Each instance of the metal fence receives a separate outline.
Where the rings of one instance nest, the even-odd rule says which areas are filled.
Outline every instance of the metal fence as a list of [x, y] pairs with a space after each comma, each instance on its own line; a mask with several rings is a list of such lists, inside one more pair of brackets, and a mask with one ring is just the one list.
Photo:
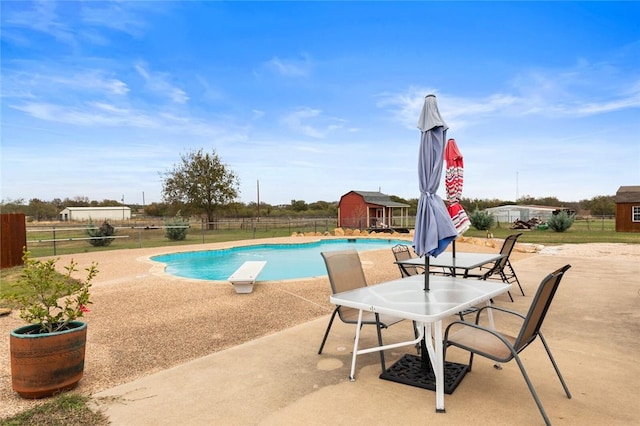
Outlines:
[[[181, 243], [190, 244], [217, 242], [226, 239], [249, 239], [291, 235], [295, 233], [319, 233], [332, 232], [337, 225], [336, 218], [254, 218], [220, 219], [210, 222], [203, 220], [191, 220], [185, 226], [173, 225], [164, 225], [163, 218], [147, 218], [143, 220], [119, 221], [109, 221], [115, 230], [114, 235], [103, 237], [92, 237], [86, 231], [97, 228], [81, 222], [74, 226], [65, 221], [63, 226], [56, 224], [45, 224], [31, 225], [27, 227], [27, 246], [30, 251], [36, 251], [38, 256], [53, 255], [91, 250], [98, 250], [118, 248], [138, 248], [159, 246], [174, 243], [165, 235], [168, 228], [188, 228], [188, 238]], [[90, 240], [100, 240], [106, 238], [114, 240], [106, 247], [93, 247]]]

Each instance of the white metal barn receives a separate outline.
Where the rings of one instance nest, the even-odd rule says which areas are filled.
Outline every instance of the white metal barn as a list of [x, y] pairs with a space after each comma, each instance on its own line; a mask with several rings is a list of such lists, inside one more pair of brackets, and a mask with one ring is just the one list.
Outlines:
[[494, 216], [496, 221], [502, 223], [512, 223], [517, 220], [527, 221], [533, 218], [538, 218], [545, 221], [552, 216], [554, 211], [558, 209], [558, 207], [537, 206], [513, 205], [505, 205], [486, 209], [486, 212]]
[[102, 222], [106, 220], [126, 220], [131, 219], [131, 208], [124, 206], [119, 207], [67, 207], [61, 211], [59, 216], [61, 221], [85, 221]]

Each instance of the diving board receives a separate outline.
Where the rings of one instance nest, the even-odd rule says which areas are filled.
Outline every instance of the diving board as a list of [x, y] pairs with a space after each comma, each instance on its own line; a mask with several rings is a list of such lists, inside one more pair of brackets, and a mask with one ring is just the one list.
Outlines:
[[233, 284], [237, 293], [251, 293], [253, 290], [253, 286], [258, 276], [267, 263], [266, 261], [245, 261], [227, 280]]

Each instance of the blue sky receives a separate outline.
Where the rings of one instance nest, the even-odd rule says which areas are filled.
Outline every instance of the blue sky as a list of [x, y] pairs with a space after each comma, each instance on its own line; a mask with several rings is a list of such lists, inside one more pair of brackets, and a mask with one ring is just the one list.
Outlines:
[[260, 201], [276, 205], [294, 200], [336, 201], [349, 190], [377, 190], [406, 198], [418, 198], [417, 155], [420, 134], [416, 126], [425, 95], [436, 93], [441, 114], [449, 126], [448, 136], [456, 139], [465, 161], [464, 197], [511, 199], [527, 195], [573, 201], [614, 194], [620, 185], [640, 185], [640, 3], [632, 2], [85, 2], [80, 1], [1, 2], [1, 199], [49, 199], [82, 196], [139, 203], [161, 201], [161, 178], [188, 150], [214, 150], [240, 178], [241, 202], [256, 201], [257, 180], [260, 184]]

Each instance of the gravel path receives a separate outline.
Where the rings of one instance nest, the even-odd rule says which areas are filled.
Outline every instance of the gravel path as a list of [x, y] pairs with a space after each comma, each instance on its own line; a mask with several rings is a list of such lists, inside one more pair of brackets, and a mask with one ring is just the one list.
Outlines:
[[[150, 256], [169, 252], [210, 249], [269, 242], [303, 242], [317, 238], [297, 237], [255, 241], [147, 249], [122, 250], [61, 256], [58, 266], [66, 265], [72, 257], [82, 269], [97, 260], [99, 272], [92, 289], [92, 305], [85, 319], [88, 324], [88, 338], [84, 376], [76, 390], [85, 394], [91, 394], [135, 379], [313, 319], [331, 313], [333, 306], [329, 302], [330, 287], [326, 277], [304, 280], [258, 282], [252, 294], [236, 294], [230, 283], [189, 280], [163, 274], [161, 266], [149, 260]], [[5, 338], [5, 344], [0, 345], [0, 419], [44, 402], [20, 399], [13, 391], [11, 385], [8, 336], [11, 330], [24, 324], [15, 311], [8, 316], [0, 317], [0, 332]], [[361, 253], [367, 280], [371, 284], [399, 277], [390, 249]], [[458, 242], [458, 251], [498, 252], [502, 241], [483, 241]], [[539, 247], [523, 247], [512, 254], [513, 260], [532, 255]]]

